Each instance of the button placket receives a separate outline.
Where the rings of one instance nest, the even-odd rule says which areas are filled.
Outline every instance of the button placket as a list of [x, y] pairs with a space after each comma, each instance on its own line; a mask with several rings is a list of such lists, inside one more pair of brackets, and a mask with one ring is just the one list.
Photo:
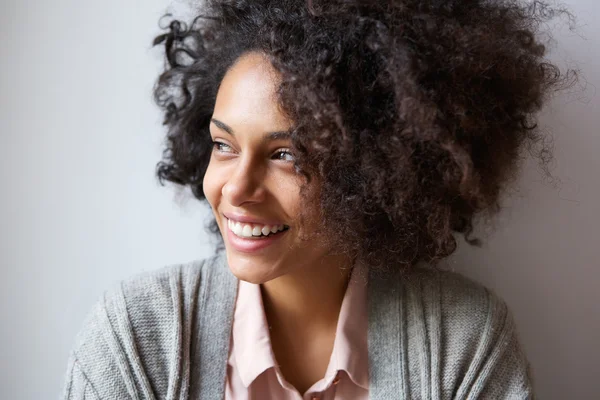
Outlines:
[[[338, 371], [333, 381], [332, 382], [333, 387], [331, 391], [331, 400], [334, 400], [337, 390], [337, 385], [339, 384], [340, 380], [340, 372]], [[327, 393], [329, 388], [321, 392], [317, 393], [313, 393], [310, 398], [310, 400], [325, 400], [325, 398], [329, 399], [329, 395], [325, 396], [325, 393]]]
[[338, 371], [333, 381], [332, 382], [332, 387], [333, 385], [331, 392], [331, 400], [335, 400], [336, 398], [337, 386], [340, 381], [340, 372]]
[[338, 384], [340, 380], [339, 373], [338, 373], [335, 378], [333, 382], [333, 385], [337, 385]]

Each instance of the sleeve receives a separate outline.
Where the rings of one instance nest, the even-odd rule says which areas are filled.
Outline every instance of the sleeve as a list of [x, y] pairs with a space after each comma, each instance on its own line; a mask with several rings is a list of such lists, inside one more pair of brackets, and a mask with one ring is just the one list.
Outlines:
[[74, 345], [70, 353], [64, 380], [61, 400], [110, 400], [114, 399], [125, 400], [141, 398], [139, 389], [130, 371], [135, 361], [127, 355], [128, 347], [127, 338], [119, 327], [118, 321], [122, 314], [115, 305], [119, 290], [109, 290], [104, 293], [87, 314], [82, 326], [77, 334]]
[[505, 302], [492, 291], [481, 285], [459, 275], [447, 273], [442, 275], [441, 287], [442, 293], [441, 303], [442, 309], [441, 317], [442, 337], [442, 385], [445, 398], [455, 400], [530, 400], [534, 398], [529, 365], [518, 338], [518, 334], [512, 314]]
[[[184, 297], [182, 283], [198, 275], [197, 268], [181, 268], [177, 266], [168, 266], [158, 270], [144, 272], [121, 282], [104, 292], [89, 312], [76, 338], [69, 360], [64, 385], [62, 400], [152, 400], [175, 397], [180, 388], [180, 378], [185, 371], [182, 359], [183, 299], [189, 297], [187, 291]], [[186, 274], [182, 279], [183, 270]]]
[[78, 363], [75, 355], [71, 354], [69, 358], [62, 394], [60, 398], [62, 400], [100, 400], [99, 396], [90, 382]]
[[495, 304], [494, 315], [490, 315], [489, 319], [492, 323], [488, 332], [490, 342], [486, 344], [485, 335], [480, 344], [482, 350], [474, 355], [473, 363], [479, 367], [474, 370], [474, 374], [466, 375], [465, 379], [469, 382], [468, 398], [498, 400], [530, 400], [534, 398], [530, 375], [530, 367], [520, 344], [512, 314], [506, 305], [501, 299], [490, 293], [490, 302]]

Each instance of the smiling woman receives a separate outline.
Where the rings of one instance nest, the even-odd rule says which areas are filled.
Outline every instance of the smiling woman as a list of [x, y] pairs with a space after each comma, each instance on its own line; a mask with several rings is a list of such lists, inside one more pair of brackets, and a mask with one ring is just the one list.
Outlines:
[[[130, 279], [106, 294], [89, 315], [71, 356], [64, 399], [130, 398], [135, 399], [528, 399], [533, 396], [527, 364], [509, 310], [492, 292], [462, 277], [432, 267], [455, 251], [457, 233], [472, 243], [473, 220], [480, 213], [498, 211], [501, 192], [517, 174], [521, 152], [540, 141], [534, 118], [548, 94], [571, 80], [544, 59], [544, 46], [537, 41], [537, 28], [557, 11], [540, 2], [497, 1], [347, 0], [331, 1], [271, 0], [211, 0], [201, 4], [202, 13], [189, 26], [176, 20], [153, 43], [164, 44], [168, 63], [155, 88], [156, 100], [166, 113], [167, 147], [156, 171], [160, 180], [189, 186], [197, 199], [209, 203], [214, 215], [213, 232], [222, 238], [223, 248], [212, 258], [169, 267]], [[540, 151], [542, 166], [548, 162], [548, 148]]]
[[[307, 207], [307, 195], [301, 196], [302, 177], [295, 170], [290, 133], [293, 123], [279, 109], [276, 96], [278, 81], [277, 74], [266, 57], [256, 51], [244, 55], [230, 68], [221, 83], [216, 99], [210, 127], [210, 134], [215, 145], [203, 182], [203, 189], [207, 200], [211, 206], [224, 241], [229, 265], [235, 275], [245, 281], [262, 284], [267, 288], [274, 279], [284, 275], [305, 275], [311, 270], [338, 269], [350, 262], [330, 255], [335, 253], [317, 234], [320, 224], [318, 207]], [[314, 193], [318, 182], [313, 180], [303, 188]], [[312, 203], [317, 204], [318, 199], [314, 198]], [[267, 235], [263, 235], [262, 230], [267, 230]]]

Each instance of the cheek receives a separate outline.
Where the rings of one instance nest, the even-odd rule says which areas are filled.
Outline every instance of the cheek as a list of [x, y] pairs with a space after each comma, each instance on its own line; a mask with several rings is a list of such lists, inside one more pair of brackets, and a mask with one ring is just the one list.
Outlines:
[[290, 184], [285, 190], [281, 191], [280, 199], [282, 204], [285, 204], [286, 209], [290, 215], [300, 224], [300, 228], [304, 235], [309, 235], [320, 225], [320, 208], [318, 194], [318, 190], [311, 185], [306, 187], [302, 187], [302, 182], [294, 182], [294, 184]]
[[282, 208], [287, 215], [293, 219], [297, 219], [304, 205], [300, 193], [300, 184], [296, 178], [296, 177], [285, 174], [274, 174], [267, 185], [267, 189], [275, 200]]

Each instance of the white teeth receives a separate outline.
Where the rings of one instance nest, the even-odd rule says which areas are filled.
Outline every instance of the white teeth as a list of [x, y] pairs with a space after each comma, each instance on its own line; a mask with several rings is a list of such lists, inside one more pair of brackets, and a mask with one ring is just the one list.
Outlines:
[[242, 236], [245, 237], [252, 237], [252, 226], [247, 224], [243, 226], [242, 232]]
[[234, 234], [238, 236], [248, 238], [253, 237], [267, 236], [273, 233], [284, 230], [285, 226], [283, 224], [277, 225], [262, 225], [242, 224], [238, 222], [234, 222], [228, 219], [227, 222], [229, 228]]
[[241, 224], [235, 222], [233, 231], [236, 235], [241, 236], [242, 236], [242, 229], [243, 231]]
[[242, 226], [238, 223], [236, 223], [230, 220], [228, 220], [228, 227], [238, 236], [242, 236]]

